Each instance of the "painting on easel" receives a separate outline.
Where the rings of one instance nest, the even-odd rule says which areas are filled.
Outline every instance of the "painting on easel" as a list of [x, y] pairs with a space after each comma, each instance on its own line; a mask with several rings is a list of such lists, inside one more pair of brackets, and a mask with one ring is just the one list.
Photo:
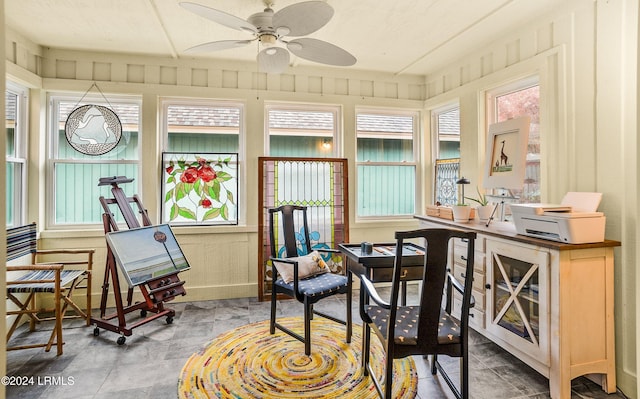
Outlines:
[[485, 174], [483, 185], [486, 188], [511, 189], [521, 189], [523, 184], [526, 164], [526, 155], [528, 139], [530, 119], [528, 116], [524, 116], [490, 125], [488, 135]]
[[190, 267], [169, 225], [163, 224], [159, 225], [106, 233], [106, 240], [119, 266], [131, 287], [146, 283], [148, 281], [189, 269]]

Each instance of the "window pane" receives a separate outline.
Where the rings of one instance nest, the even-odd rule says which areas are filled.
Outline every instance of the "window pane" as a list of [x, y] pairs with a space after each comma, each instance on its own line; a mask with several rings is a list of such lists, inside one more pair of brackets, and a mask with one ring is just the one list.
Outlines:
[[14, 226], [15, 215], [14, 217], [15, 212], [14, 197], [16, 184], [14, 176], [15, 176], [16, 164], [7, 161], [6, 166], [6, 226]]
[[296, 157], [326, 157], [330, 155], [333, 142], [332, 138], [312, 137], [288, 136], [270, 136], [270, 155], [273, 156]]
[[437, 122], [438, 152], [438, 159], [442, 159], [459, 158], [460, 154], [460, 122], [459, 107], [447, 111], [441, 112], [436, 114]]
[[138, 141], [137, 134], [139, 127], [139, 106], [128, 104], [114, 104], [98, 103], [92, 102], [93, 104], [105, 106], [113, 110], [118, 116], [122, 125], [122, 136], [117, 146], [112, 150], [105, 154], [97, 156], [84, 154], [74, 149], [67, 141], [65, 131], [65, 123], [70, 113], [75, 109], [86, 103], [80, 103], [68, 101], [60, 101], [58, 110], [59, 132], [56, 158], [61, 159], [80, 159], [105, 160], [123, 160], [121, 159], [133, 160], [138, 159]]
[[6, 156], [16, 157], [16, 130], [15, 132], [16, 127], [17, 105], [18, 96], [14, 93], [6, 92], [6, 132], [7, 136], [6, 145]]
[[414, 214], [416, 169], [414, 165], [406, 166], [378, 166], [358, 165], [358, 216], [367, 216], [404, 215]]
[[305, 157], [331, 157], [334, 153], [334, 137], [336, 129], [335, 111], [298, 110], [268, 109], [269, 151], [271, 156]]
[[208, 105], [174, 104], [167, 107], [167, 125], [168, 140], [167, 151], [178, 152], [239, 152], [240, 121], [241, 109], [237, 107], [228, 107], [214, 104]]
[[393, 162], [414, 161], [413, 142], [413, 128], [414, 122], [412, 116], [399, 116], [375, 114], [357, 114], [357, 161], [362, 162]]
[[[107, 164], [71, 163], [57, 163], [55, 167], [55, 224], [64, 224], [101, 223], [103, 210], [99, 200], [100, 195], [109, 198], [113, 197], [110, 185], [98, 186], [99, 177], [117, 176], [138, 177], [138, 164]], [[137, 179], [131, 183], [127, 183], [123, 188], [128, 196], [138, 193]], [[119, 212], [114, 212], [117, 220], [121, 219]]]
[[394, 139], [372, 138], [358, 138], [357, 143], [358, 151], [357, 160], [361, 162], [400, 162], [413, 160], [413, 141], [410, 139]]
[[538, 85], [515, 91], [495, 97], [497, 122], [524, 115], [528, 115], [531, 119], [526, 160], [525, 178], [523, 190], [514, 190], [514, 194], [520, 197], [520, 202], [529, 203], [536, 203], [541, 201], [540, 184], [540, 122], [539, 95], [539, 86]]

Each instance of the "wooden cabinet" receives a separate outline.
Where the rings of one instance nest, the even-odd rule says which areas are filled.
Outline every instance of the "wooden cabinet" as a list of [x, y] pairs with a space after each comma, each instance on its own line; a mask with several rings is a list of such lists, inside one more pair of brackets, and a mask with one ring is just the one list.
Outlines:
[[[574, 245], [517, 235], [514, 226], [507, 222], [496, 222], [488, 227], [475, 223], [463, 224], [428, 216], [417, 216], [422, 227], [452, 227], [476, 232], [473, 296], [477, 302], [469, 322], [472, 327], [526, 363], [549, 379], [551, 397], [555, 399], [570, 398], [571, 379], [585, 375], [599, 383], [606, 392], [612, 393], [616, 391], [614, 324], [614, 248], [621, 244], [610, 239], [600, 243]], [[458, 240], [451, 245], [452, 259], [450, 266], [457, 278], [461, 278], [461, 263], [466, 250], [466, 242]]]

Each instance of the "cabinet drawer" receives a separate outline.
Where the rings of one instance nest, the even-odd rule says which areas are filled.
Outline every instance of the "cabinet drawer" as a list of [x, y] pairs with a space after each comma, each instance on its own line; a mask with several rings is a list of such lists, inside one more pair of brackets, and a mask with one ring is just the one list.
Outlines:
[[[476, 307], [470, 309], [469, 316], [469, 326], [470, 326], [476, 329], [484, 329], [485, 325], [485, 313], [481, 310]], [[461, 308], [461, 300], [454, 299], [454, 315], [459, 315]]]
[[[485, 274], [474, 271], [473, 280], [473, 288], [478, 291], [484, 292], [485, 288]], [[462, 265], [454, 264], [454, 268], [453, 273], [455, 278], [461, 282], [464, 282], [464, 277], [465, 269]]]
[[[474, 246], [475, 251], [485, 252], [485, 246], [486, 238], [483, 234], [478, 234], [475, 239]], [[464, 251], [466, 252], [467, 240], [465, 239], [458, 238], [454, 238], [453, 241], [455, 246], [460, 246], [464, 247]]]
[[[467, 251], [467, 247], [460, 246], [456, 245], [454, 248], [453, 257], [454, 263], [462, 265], [466, 262]], [[483, 273], [485, 272], [485, 255], [483, 252], [475, 251], [474, 254], [474, 270]]]
[[[486, 303], [485, 299], [485, 295], [484, 291], [479, 291], [475, 289], [472, 290], [472, 295], [475, 301], [475, 307], [474, 307], [476, 310], [484, 312]], [[455, 293], [454, 291], [454, 299], [460, 301], [461, 301], [462, 295], [460, 294], [456, 291]]]

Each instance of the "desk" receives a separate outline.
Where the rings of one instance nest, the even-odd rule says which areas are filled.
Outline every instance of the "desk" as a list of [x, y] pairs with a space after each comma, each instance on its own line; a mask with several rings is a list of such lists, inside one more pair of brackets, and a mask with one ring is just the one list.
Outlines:
[[[372, 282], [392, 282], [396, 245], [393, 243], [381, 243], [373, 245], [373, 250], [371, 254], [362, 253], [361, 248], [361, 244], [338, 244], [340, 250], [346, 257], [346, 270], [357, 276], [364, 275]], [[403, 294], [402, 297], [402, 304], [406, 305], [406, 281], [418, 280], [422, 280], [423, 276], [424, 254], [424, 248], [412, 243], [404, 243], [403, 248], [403, 269], [401, 272], [401, 278]]]

